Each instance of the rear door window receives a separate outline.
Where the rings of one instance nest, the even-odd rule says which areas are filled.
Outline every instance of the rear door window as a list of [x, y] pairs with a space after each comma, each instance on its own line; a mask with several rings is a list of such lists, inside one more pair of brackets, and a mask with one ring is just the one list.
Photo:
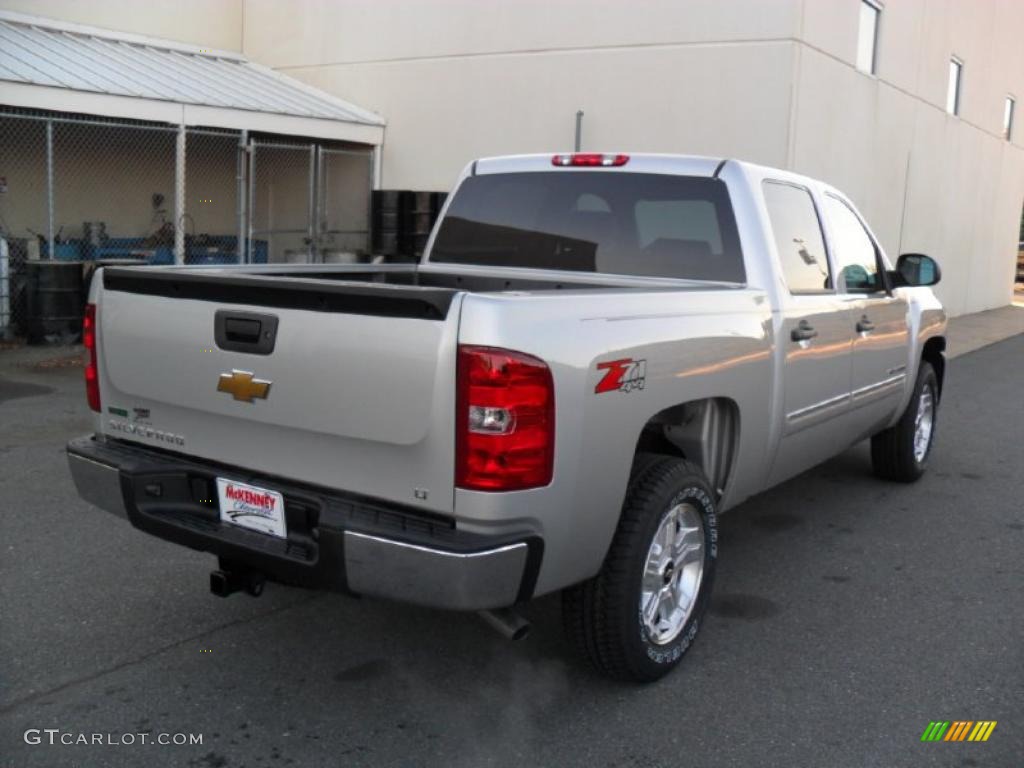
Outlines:
[[831, 292], [832, 281], [820, 222], [812, 198], [806, 188], [784, 182], [765, 181], [763, 187], [765, 201], [784, 278], [791, 294]]
[[745, 274], [734, 214], [725, 184], [718, 179], [654, 174], [565, 170], [484, 175], [467, 178], [459, 187], [442, 222], [430, 256], [431, 262], [581, 271], [612, 274], [744, 282]]

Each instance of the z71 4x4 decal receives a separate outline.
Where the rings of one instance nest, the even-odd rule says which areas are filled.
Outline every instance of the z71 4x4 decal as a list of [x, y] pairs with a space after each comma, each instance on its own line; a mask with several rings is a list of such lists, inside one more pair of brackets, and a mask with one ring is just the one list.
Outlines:
[[600, 393], [616, 391], [628, 392], [645, 388], [646, 360], [621, 359], [597, 363], [596, 369], [605, 371], [604, 375], [595, 388], [595, 393]]

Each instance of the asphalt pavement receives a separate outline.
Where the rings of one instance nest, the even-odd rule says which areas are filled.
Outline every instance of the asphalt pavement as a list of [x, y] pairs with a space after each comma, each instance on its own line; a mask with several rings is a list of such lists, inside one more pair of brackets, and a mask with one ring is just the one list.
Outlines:
[[[63, 444], [91, 427], [79, 367], [58, 364], [65, 350], [0, 351], [0, 765], [11, 766], [429, 766], [851, 766], [1021, 766], [1024, 762], [1024, 335], [951, 361], [931, 468], [923, 481], [906, 487], [872, 478], [866, 443], [728, 513], [721, 520], [721, 548], [713, 606], [695, 646], [674, 675], [643, 688], [605, 681], [576, 659], [561, 635], [559, 600], [548, 596], [527, 607], [534, 633], [518, 643], [503, 640], [475, 617], [269, 585], [262, 597], [214, 598], [206, 586], [213, 558], [154, 539], [78, 500], [66, 468]], [[922, 743], [921, 734], [932, 720], [998, 721], [987, 743]], [[202, 744], [142, 744], [163, 734], [202, 734]], [[59, 743], [93, 736], [119, 744]]]

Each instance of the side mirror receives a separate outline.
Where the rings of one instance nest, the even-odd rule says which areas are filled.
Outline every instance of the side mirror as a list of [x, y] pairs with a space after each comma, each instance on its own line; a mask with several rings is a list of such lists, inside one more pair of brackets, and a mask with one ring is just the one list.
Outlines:
[[899, 287], [903, 286], [914, 287], [933, 286], [941, 280], [941, 271], [936, 261], [930, 257], [923, 254], [908, 253], [900, 255], [897, 261], [896, 268], [890, 275], [894, 286]]

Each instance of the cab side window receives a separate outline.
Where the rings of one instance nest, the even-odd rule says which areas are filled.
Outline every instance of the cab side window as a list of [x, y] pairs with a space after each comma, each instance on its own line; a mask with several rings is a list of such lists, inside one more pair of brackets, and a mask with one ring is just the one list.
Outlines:
[[838, 286], [841, 293], [871, 293], [885, 290], [884, 276], [879, 268], [879, 257], [873, 241], [858, 218], [844, 201], [826, 193], [825, 198], [825, 208], [833, 238], [834, 257], [838, 274]]
[[830, 292], [833, 286], [819, 219], [810, 194], [805, 188], [784, 182], [765, 181], [763, 187], [766, 205], [785, 281], [792, 294]]

